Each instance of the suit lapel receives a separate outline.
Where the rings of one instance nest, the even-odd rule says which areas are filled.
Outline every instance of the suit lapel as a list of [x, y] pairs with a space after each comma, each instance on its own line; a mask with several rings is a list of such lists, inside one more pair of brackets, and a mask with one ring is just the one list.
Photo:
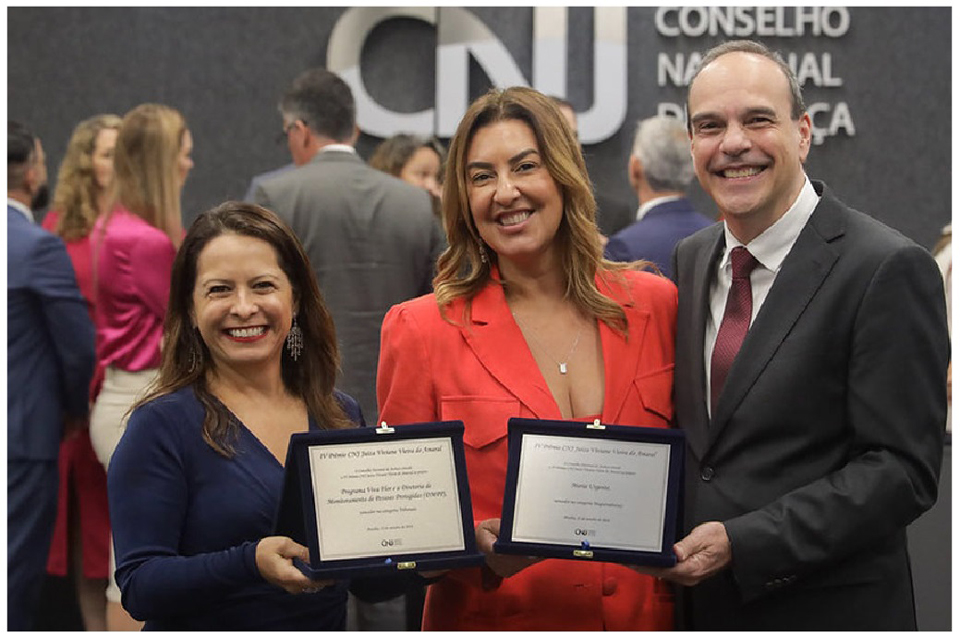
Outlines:
[[[507, 391], [511, 393], [539, 419], [561, 419], [561, 414], [551, 393], [544, 380], [519, 328], [510, 313], [500, 284], [492, 280], [472, 301], [471, 320], [459, 329], [465, 341], [482, 365]], [[451, 319], [460, 322], [463, 306], [461, 302], [450, 307]]]
[[731, 367], [710, 428], [710, 441], [715, 440], [718, 434], [727, 424], [732, 414], [751, 388], [794, 326], [830, 272], [840, 254], [828, 243], [843, 234], [840, 210], [836, 200], [825, 194], [782, 265], [767, 297], [745, 339], [742, 347]]
[[709, 427], [710, 422], [707, 405], [708, 399], [706, 395], [706, 373], [704, 363], [704, 343], [709, 305], [710, 284], [724, 246], [723, 225], [715, 225], [710, 237], [705, 242], [705, 250], [697, 252], [692, 272], [693, 280], [691, 292], [692, 330], [689, 334], [693, 344], [678, 346], [678, 357], [688, 357], [693, 362], [689, 369], [695, 377], [693, 388], [700, 391], [694, 396], [698, 399], [697, 406], [692, 409], [696, 419], [692, 424], [686, 425], [684, 429], [691, 447], [701, 459], [708, 445]]

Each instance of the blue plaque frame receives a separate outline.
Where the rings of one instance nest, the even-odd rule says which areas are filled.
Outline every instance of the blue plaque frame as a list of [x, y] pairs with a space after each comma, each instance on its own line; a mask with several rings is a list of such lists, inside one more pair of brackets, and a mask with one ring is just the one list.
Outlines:
[[[464, 424], [460, 421], [439, 422], [332, 430], [316, 430], [292, 435], [287, 452], [283, 493], [274, 526], [275, 535], [284, 535], [307, 547], [310, 552], [310, 563], [295, 558], [294, 563], [309, 579], [320, 580], [385, 575], [408, 570], [431, 571], [483, 564], [484, 556], [476, 547], [472, 509], [463, 445]], [[310, 468], [309, 448], [338, 444], [404, 441], [447, 436], [452, 444], [464, 546], [462, 550], [431, 553], [386, 554], [353, 559], [325, 560], [320, 556], [316, 512]]]
[[[589, 423], [573, 421], [547, 421], [513, 418], [508, 421], [508, 463], [499, 537], [493, 548], [497, 553], [663, 567], [676, 565], [676, 557], [672, 549], [680, 529], [679, 518], [682, 511], [682, 486], [685, 451], [685, 437], [682, 431], [672, 429], [600, 424], [599, 420]], [[591, 546], [588, 539], [581, 541], [580, 546], [512, 541], [512, 537], [523, 436], [527, 434], [549, 436], [582, 438], [590, 440], [636, 442], [669, 445], [669, 465], [667, 481], [667, 497], [660, 551], [654, 552]]]

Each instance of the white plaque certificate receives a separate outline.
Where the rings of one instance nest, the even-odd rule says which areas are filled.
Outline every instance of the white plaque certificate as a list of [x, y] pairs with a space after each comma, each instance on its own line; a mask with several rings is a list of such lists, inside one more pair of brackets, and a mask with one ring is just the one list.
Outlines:
[[512, 541], [570, 545], [579, 545], [586, 539], [590, 546], [611, 547], [626, 550], [656, 552], [660, 551], [667, 500], [667, 480], [671, 445], [529, 434], [523, 434], [512, 536]]
[[341, 560], [393, 554], [431, 553], [464, 550], [464, 538], [452, 442], [449, 436], [389, 441], [357, 442], [309, 447], [309, 462], [318, 535], [319, 556], [325, 560]]
[[671, 566], [677, 562], [672, 547], [677, 538], [685, 445], [684, 435], [680, 430], [661, 428], [566, 421], [548, 421], [514, 418], [508, 421], [508, 462], [499, 536], [493, 548], [500, 553], [654, 566]]

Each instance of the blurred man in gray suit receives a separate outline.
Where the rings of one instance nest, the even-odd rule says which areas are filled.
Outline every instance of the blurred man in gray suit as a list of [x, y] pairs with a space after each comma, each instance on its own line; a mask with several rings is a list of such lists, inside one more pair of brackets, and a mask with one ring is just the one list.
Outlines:
[[[378, 412], [375, 390], [381, 321], [392, 305], [431, 291], [436, 260], [446, 245], [445, 235], [433, 214], [428, 192], [366, 165], [353, 148], [359, 132], [355, 120], [355, 105], [350, 87], [335, 74], [320, 68], [301, 73], [279, 102], [284, 131], [295, 167], [263, 178], [253, 195], [253, 201], [277, 213], [288, 223], [304, 245], [334, 319], [342, 360], [342, 373], [337, 387], [357, 399], [368, 423], [376, 424]], [[404, 630], [406, 598], [375, 604], [351, 597], [348, 619], [348, 630]], [[409, 585], [414, 594], [419, 585]]]
[[303, 244], [318, 277], [321, 290], [334, 316], [342, 360], [342, 375], [337, 387], [358, 400], [368, 423], [376, 423], [375, 373], [378, 361], [380, 328], [384, 314], [393, 304], [430, 292], [436, 259], [445, 247], [444, 235], [433, 215], [427, 192], [368, 166], [352, 148], [358, 136], [353, 96], [348, 85], [336, 75], [323, 69], [312, 69], [300, 75], [280, 101], [284, 132], [296, 168], [263, 180], [253, 195], [255, 202], [277, 213], [290, 225]]

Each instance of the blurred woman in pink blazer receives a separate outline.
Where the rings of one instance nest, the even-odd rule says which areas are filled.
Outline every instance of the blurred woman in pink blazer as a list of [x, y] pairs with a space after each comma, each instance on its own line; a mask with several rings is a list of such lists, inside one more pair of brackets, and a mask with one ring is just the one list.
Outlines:
[[[183, 235], [180, 205], [181, 191], [192, 165], [192, 137], [181, 114], [172, 108], [156, 104], [142, 104], [126, 114], [120, 127], [115, 150], [116, 205], [108, 215], [99, 219], [93, 231], [97, 301], [96, 314], [98, 365], [105, 369], [103, 385], [91, 414], [90, 436], [98, 458], [106, 468], [123, 432], [128, 411], [158, 373], [164, 318], [168, 301], [172, 264]], [[120, 608], [120, 593], [113, 576], [115, 565], [111, 547], [107, 618], [108, 629], [139, 628]]]

